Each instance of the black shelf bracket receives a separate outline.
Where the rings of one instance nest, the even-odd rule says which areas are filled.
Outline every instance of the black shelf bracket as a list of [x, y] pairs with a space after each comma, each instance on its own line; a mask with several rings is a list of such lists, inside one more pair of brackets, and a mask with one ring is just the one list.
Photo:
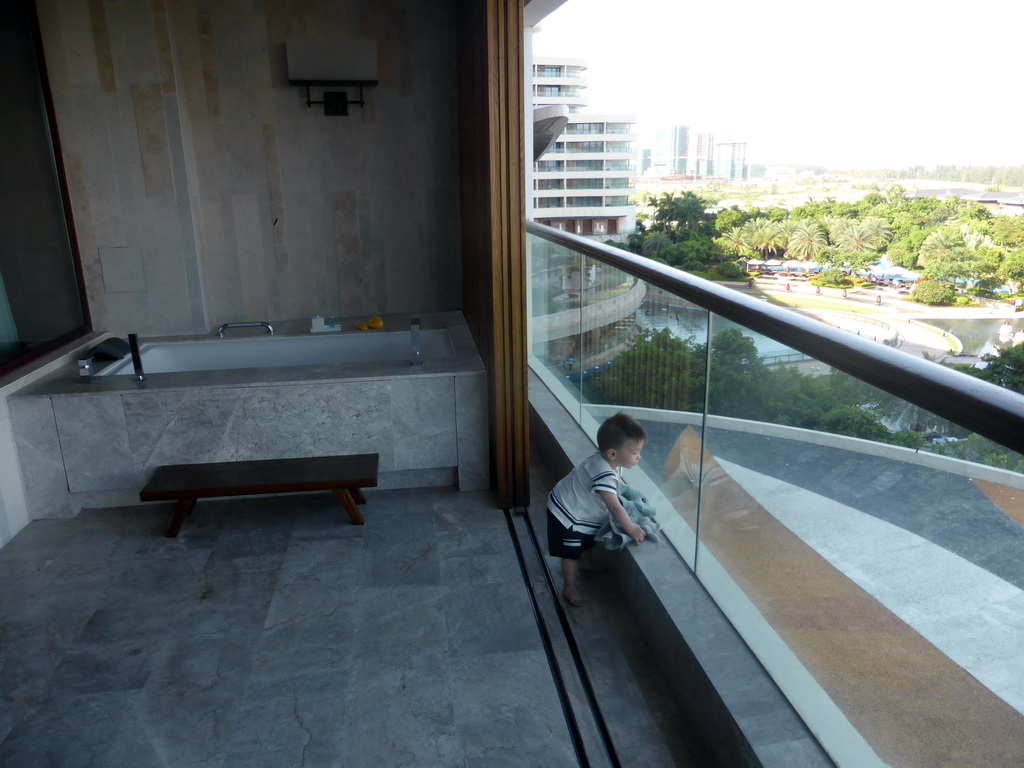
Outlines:
[[[289, 79], [289, 85], [305, 87], [307, 108], [315, 104], [323, 104], [325, 116], [347, 116], [349, 105], [365, 106], [364, 88], [377, 86], [379, 81], [375, 80], [293, 80]], [[347, 91], [324, 91], [322, 100], [313, 100], [311, 90], [315, 87], [329, 87], [358, 88], [359, 100], [349, 100]]]

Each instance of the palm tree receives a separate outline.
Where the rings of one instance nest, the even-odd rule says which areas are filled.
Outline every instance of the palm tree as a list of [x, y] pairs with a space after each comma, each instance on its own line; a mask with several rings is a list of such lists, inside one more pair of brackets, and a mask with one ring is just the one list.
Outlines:
[[675, 198], [673, 202], [674, 214], [674, 220], [685, 228], [689, 229], [703, 217], [706, 208], [705, 202], [691, 191], [685, 191], [680, 198]]
[[919, 263], [923, 266], [929, 261], [936, 257], [951, 254], [964, 247], [964, 241], [962, 232], [954, 227], [944, 226], [933, 231], [922, 243], [918, 256]]
[[892, 238], [892, 230], [890, 225], [886, 219], [879, 217], [869, 217], [862, 220], [862, 224], [871, 232], [871, 241], [873, 250], [881, 250]]
[[852, 222], [848, 219], [837, 217], [825, 217], [824, 222], [830, 243], [834, 245], [838, 245], [842, 239], [844, 231], [849, 227]]
[[963, 243], [969, 250], [977, 250], [981, 248], [995, 248], [995, 241], [990, 237], [971, 229], [968, 225], [964, 224], [960, 227], [962, 235]]
[[653, 206], [654, 210], [651, 218], [652, 224], [651, 229], [655, 231], [664, 231], [669, 229], [672, 221], [673, 207], [673, 194], [669, 192], [665, 192], [653, 200]]
[[778, 246], [782, 248], [788, 253], [791, 237], [798, 223], [791, 219], [786, 219], [776, 224], [776, 238]]
[[748, 245], [766, 257], [778, 246], [776, 223], [764, 217], [757, 217], [745, 223], [742, 228]]
[[827, 244], [826, 235], [819, 225], [812, 219], [804, 219], [797, 222], [789, 238], [788, 245], [788, 251], [790, 255], [799, 260], [815, 260], [817, 256]]
[[736, 256], [741, 256], [748, 247], [748, 244], [742, 227], [738, 226], [733, 228], [728, 232], [721, 236], [721, 244], [723, 250]]
[[848, 220], [846, 224], [838, 234], [838, 240], [836, 244], [843, 250], [856, 253], [860, 253], [875, 250], [874, 242], [875, 238], [874, 229], [863, 221]]
[[645, 238], [641, 247], [642, 255], [649, 257], [658, 257], [668, 249], [673, 244], [671, 239], [667, 235], [662, 232], [653, 232]]

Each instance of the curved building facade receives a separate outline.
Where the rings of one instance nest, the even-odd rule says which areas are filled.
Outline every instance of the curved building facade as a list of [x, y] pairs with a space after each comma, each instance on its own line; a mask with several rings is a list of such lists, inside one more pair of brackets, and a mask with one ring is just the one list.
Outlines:
[[637, 174], [635, 118], [630, 114], [585, 113], [586, 63], [582, 59], [555, 57], [534, 57], [532, 68], [532, 97], [534, 109], [558, 104], [569, 109], [568, 123], [562, 133], [534, 165], [532, 189], [527, 192], [530, 218], [540, 223], [580, 235], [614, 235], [632, 231], [636, 227], [635, 206], [629, 198], [635, 191], [634, 180]]

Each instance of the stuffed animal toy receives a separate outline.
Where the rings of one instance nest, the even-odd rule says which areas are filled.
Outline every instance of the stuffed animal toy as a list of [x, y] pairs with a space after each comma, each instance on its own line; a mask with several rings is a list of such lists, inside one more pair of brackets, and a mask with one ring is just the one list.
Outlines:
[[[646, 534], [646, 540], [658, 542], [659, 538], [657, 533], [661, 527], [654, 519], [656, 512], [655, 508], [651, 506], [641, 492], [630, 485], [622, 484], [619, 489], [619, 499], [631, 520], [642, 528]], [[604, 545], [606, 549], [613, 550], [623, 549], [633, 541], [610, 516], [608, 520], [597, 533], [596, 539]]]

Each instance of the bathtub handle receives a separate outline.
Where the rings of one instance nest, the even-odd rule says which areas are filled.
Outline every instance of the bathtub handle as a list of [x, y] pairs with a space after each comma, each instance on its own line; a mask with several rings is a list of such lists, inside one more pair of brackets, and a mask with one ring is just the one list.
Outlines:
[[269, 335], [274, 335], [276, 331], [270, 323], [263, 321], [258, 321], [254, 322], [235, 322], [222, 324], [218, 329], [217, 333], [220, 338], [225, 338], [225, 330], [228, 328], [251, 327], [265, 327]]

